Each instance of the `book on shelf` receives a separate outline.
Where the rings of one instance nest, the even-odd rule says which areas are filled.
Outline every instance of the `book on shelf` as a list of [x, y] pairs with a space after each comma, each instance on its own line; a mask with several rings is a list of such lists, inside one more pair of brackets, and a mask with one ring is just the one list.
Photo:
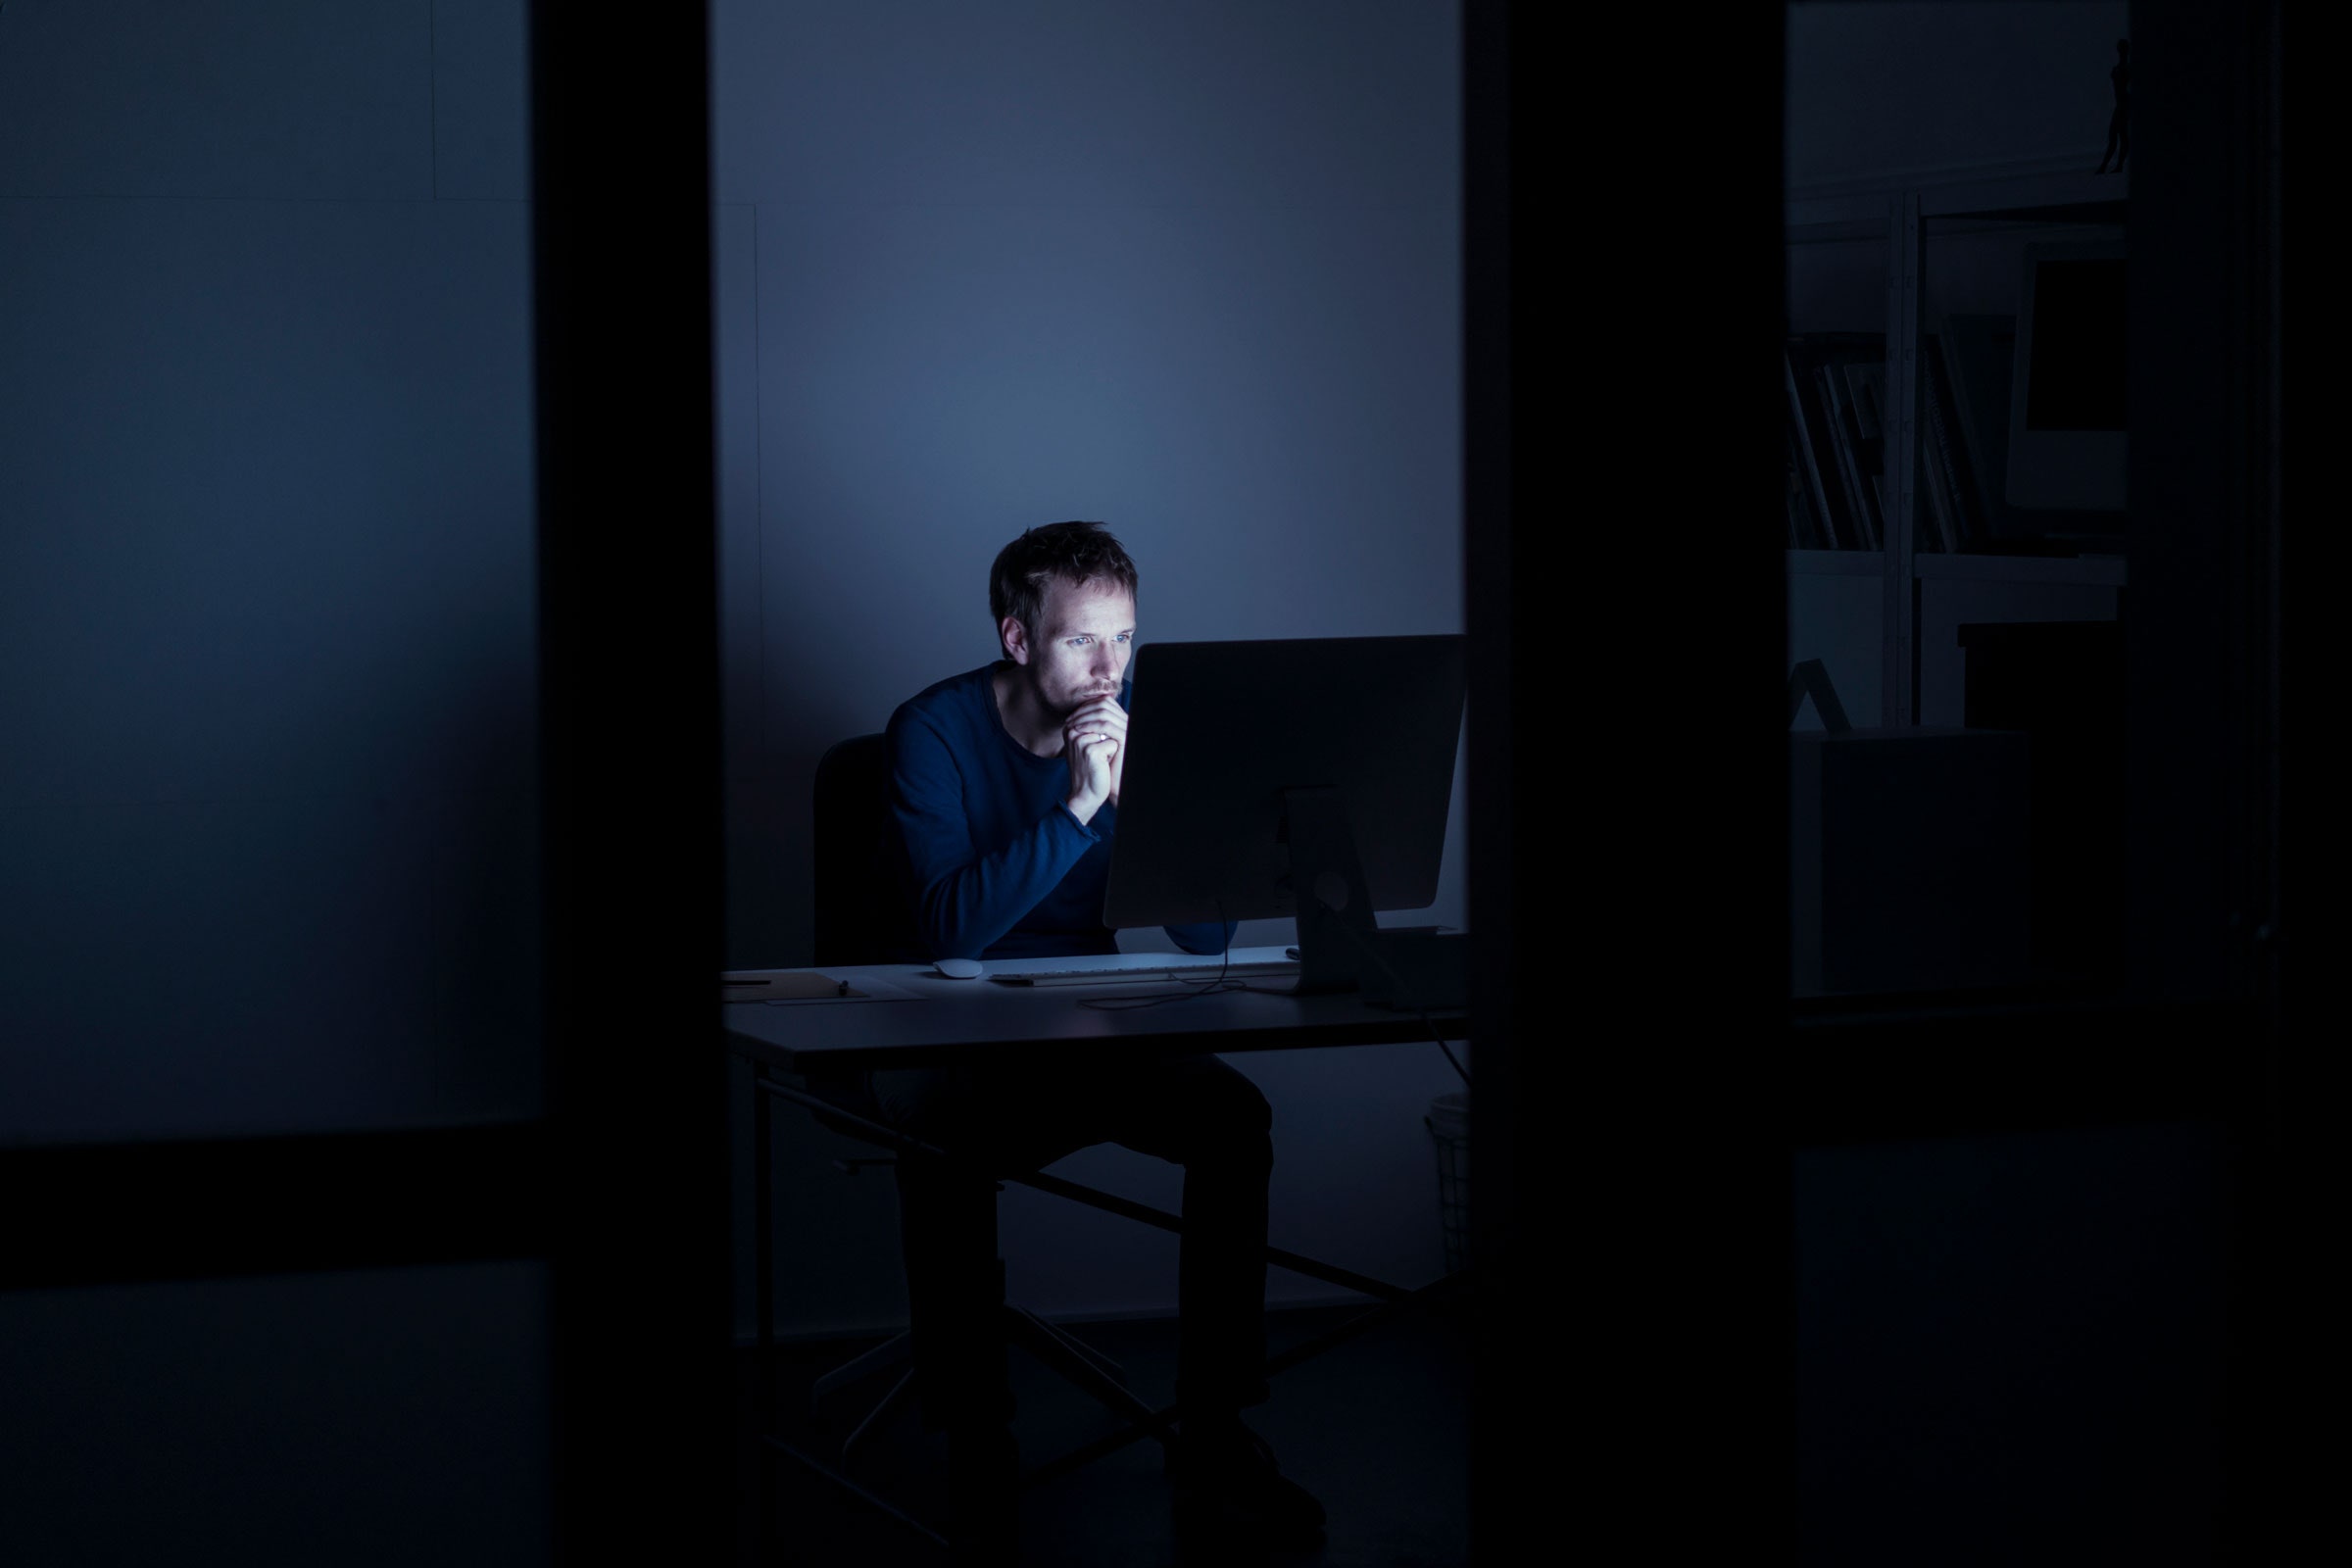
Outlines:
[[1865, 443], [1880, 443], [1885, 439], [1881, 413], [1884, 362], [1849, 361], [1840, 366], [1854, 410], [1859, 438]]
[[1788, 408], [1788, 437], [1798, 477], [1802, 482], [1810, 511], [1817, 523], [1823, 549], [1857, 548], [1850, 518], [1834, 493], [1834, 478], [1825, 481], [1825, 468], [1830, 460], [1825, 447], [1827, 425], [1813, 391], [1809, 361], [1800, 366], [1801, 346], [1792, 342], [1784, 348], [1784, 386]]
[[[1886, 368], [1883, 359], [1849, 361], [1842, 367], [1857, 425], [1856, 463], [1869, 479], [1882, 544], [1892, 534], [1886, 520], [1892, 516], [1885, 416]], [[1919, 531], [1915, 528], [1915, 549], [1918, 545]]]
[[1862, 461], [1860, 429], [1852, 406], [1850, 392], [1844, 389], [1841, 361], [1827, 357], [1813, 368], [1828, 423], [1828, 438], [1856, 527], [1858, 549], [1882, 550], [1884, 537], [1883, 518], [1877, 514]]
[[[1885, 366], [1882, 362], [1851, 362], [1844, 368], [1853, 395], [1863, 441], [1862, 459], [1871, 471], [1881, 518], [1891, 516], [1885, 418]], [[1935, 468], [1923, 461], [1913, 474], [1915, 514], [1913, 539], [1915, 551], [1949, 551], [1953, 547], [1949, 511]], [[1925, 421], [1915, 418], [1914, 429], [1923, 428]]]
[[1938, 521], [1944, 553], [1966, 552], [1984, 532], [1974, 487], [1958, 433], [1957, 419], [1943, 346], [1937, 336], [1930, 335], [1923, 344], [1926, 357], [1925, 438], [1922, 444], [1922, 465], [1927, 468], [1940, 512]]
[[[1837, 549], [1884, 549], [1895, 499], [1887, 470], [1886, 352], [1884, 334], [1819, 333], [1790, 337], [1785, 351], [1785, 376], [1800, 472]], [[1939, 333], [1922, 334], [1923, 371], [1914, 427], [1919, 436], [1913, 486], [1915, 551], [1957, 554], [1980, 548], [2003, 532], [2003, 517], [1986, 510], [1987, 485], [1996, 482], [2005, 445], [2007, 386], [1991, 384], [1996, 362], [2005, 367], [2007, 318], [1954, 318], [1962, 330], [1957, 343]]]
[[1930, 409], [1924, 407], [1915, 412], [1913, 429], [1923, 437], [1915, 449], [1912, 476], [1914, 513], [1913, 545], [1915, 552], [1932, 553], [1950, 552], [1954, 545], [1955, 528], [1953, 502], [1925, 432], [1930, 422]]
[[1834, 547], [1814, 507], [1803, 472], [1793, 432], [1785, 432], [1785, 479], [1786, 501], [1788, 517], [1788, 548], [1825, 551]]
[[1950, 499], [1940, 470], [1931, 454], [1923, 450], [1919, 466], [1923, 471], [1916, 485], [1916, 492], [1923, 500], [1928, 527], [1916, 530], [1915, 551], [1953, 553], [1954, 527]]
[[1828, 520], [1840, 550], [1881, 550], [1886, 537], [1884, 511], [1869, 476], [1883, 473], [1883, 385], [1873, 386], [1874, 375], [1883, 380], [1884, 334], [1838, 332], [1790, 336], [1785, 343], [1784, 383], [1818, 510]]
[[1952, 315], [1940, 320], [1937, 335], [1950, 348], [1944, 362], [1954, 394], [1951, 409], [1959, 449], [1957, 458], [1968, 469], [1978, 506], [1977, 521], [1984, 537], [1999, 537], [2011, 531], [2003, 493], [2015, 318], [1979, 315]]

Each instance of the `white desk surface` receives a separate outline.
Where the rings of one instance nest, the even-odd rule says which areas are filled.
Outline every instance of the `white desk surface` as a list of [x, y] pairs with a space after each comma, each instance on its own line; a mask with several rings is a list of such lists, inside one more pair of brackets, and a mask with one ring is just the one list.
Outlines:
[[[805, 1073], [1011, 1060], [1103, 1052], [1162, 1055], [1395, 1043], [1432, 1039], [1432, 1031], [1417, 1014], [1372, 1007], [1356, 992], [1307, 997], [1241, 991], [1189, 996], [1151, 1006], [1113, 1009], [1083, 1006], [1082, 999], [1133, 999], [1181, 989], [1163, 978], [1100, 986], [1023, 987], [939, 977], [927, 964], [824, 967], [821, 972], [859, 988], [865, 981], [907, 994], [904, 1000], [722, 1003], [728, 1046], [751, 1060]], [[1449, 1043], [1466, 1039], [1466, 1016], [1459, 1010], [1429, 1015]], [[1250, 984], [1282, 985], [1259, 976]]]

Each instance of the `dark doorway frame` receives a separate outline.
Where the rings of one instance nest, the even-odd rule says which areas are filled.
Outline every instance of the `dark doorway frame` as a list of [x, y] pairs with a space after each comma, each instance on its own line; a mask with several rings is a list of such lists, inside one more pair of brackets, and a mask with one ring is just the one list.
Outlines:
[[[2133, 269], [2134, 619], [2143, 651], [2132, 666], [2132, 987], [2113, 1017], [2164, 1048], [2044, 1076], [2030, 1046], [2087, 1039], [2096, 1021], [1893, 1005], [1857, 1030], [1794, 1032], [1787, 1004], [1786, 800], [1781, 676], [1786, 562], [1769, 529], [1707, 528], [1704, 573], [1663, 570], [1660, 534], [1775, 508], [1773, 378], [1782, 331], [1782, 7], [1653, 18], [1467, 0], [1464, 12], [1464, 451], [1476, 1065], [1474, 1232], [1486, 1291], [1474, 1377], [1472, 1531], [1476, 1561], [1517, 1561], [1531, 1541], [1673, 1542], [1678, 1553], [1752, 1562], [1795, 1558], [1790, 1155], [1802, 1144], [2023, 1127], [2098, 1127], [2188, 1113], [2227, 1124], [2232, 1160], [2225, 1535], [2251, 1561], [2297, 1538], [2323, 1487], [2282, 1418], [2335, 1407], [2288, 1384], [2317, 1376], [2313, 1267], [2296, 1254], [2331, 1189], [2318, 1180], [2339, 1102], [2319, 1093], [2327, 997], [2293, 987], [2279, 910], [2294, 906], [2308, 935], [2334, 888], [2319, 874], [2317, 750], [2290, 747], [2280, 681], [2293, 597], [2280, 569], [2282, 499], [2294, 484], [2282, 376], [2281, 7], [2134, 0], [2133, 248], [2164, 263]], [[2182, 692], [2210, 695], [2225, 728], [2187, 737], [2161, 722]], [[1942, 1074], [1954, 1059], [2010, 1063], [1955, 1097]], [[1662, 84], [1655, 95], [1601, 91], [1616, 70]]]

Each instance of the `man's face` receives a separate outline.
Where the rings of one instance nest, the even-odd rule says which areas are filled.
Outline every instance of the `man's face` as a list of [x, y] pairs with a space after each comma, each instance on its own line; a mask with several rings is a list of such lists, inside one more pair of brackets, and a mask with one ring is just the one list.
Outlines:
[[1118, 693], [1132, 652], [1136, 617], [1134, 597], [1116, 584], [1091, 584], [1081, 588], [1057, 580], [1049, 585], [1034, 640], [1027, 637], [1017, 621], [1007, 618], [1003, 629], [1008, 646], [1049, 713], [1066, 714], [1098, 697]]

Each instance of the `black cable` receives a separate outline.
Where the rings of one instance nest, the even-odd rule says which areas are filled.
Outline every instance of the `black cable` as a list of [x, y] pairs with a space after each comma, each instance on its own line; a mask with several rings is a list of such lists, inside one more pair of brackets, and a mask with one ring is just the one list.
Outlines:
[[1188, 982], [1180, 979], [1179, 983], [1193, 989], [1140, 997], [1106, 998], [1085, 998], [1079, 1000], [1078, 1005], [1099, 1010], [1131, 1010], [1226, 991], [1252, 989], [1238, 981]]
[[[1218, 975], [1213, 980], [1195, 982], [1176, 976], [1177, 983], [1189, 989], [1144, 997], [1108, 998], [1080, 998], [1077, 1004], [1097, 1010], [1129, 1010], [1215, 993], [1250, 988], [1238, 981], [1227, 981], [1232, 943], [1229, 937], [1222, 952]], [[1220, 900], [1217, 905], [1220, 927], [1224, 924]]]

